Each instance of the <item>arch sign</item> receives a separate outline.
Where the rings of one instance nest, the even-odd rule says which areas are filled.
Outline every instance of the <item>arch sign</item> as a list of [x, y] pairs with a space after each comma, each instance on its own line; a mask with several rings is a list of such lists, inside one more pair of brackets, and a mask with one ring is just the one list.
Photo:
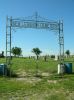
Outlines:
[[36, 13], [32, 16], [31, 16], [24, 18], [15, 18], [9, 17], [11, 18], [7, 17], [6, 28], [6, 63], [9, 67], [11, 64], [11, 46], [12, 42], [11, 44], [11, 38], [12, 28], [17, 28], [15, 29], [22, 28], [20, 29], [25, 28], [29, 28], [42, 29], [46, 29], [58, 32], [59, 46], [59, 59], [60, 63], [63, 63], [64, 61], [64, 41], [63, 26], [63, 22], [61, 21], [50, 21], [46, 19], [41, 17]]

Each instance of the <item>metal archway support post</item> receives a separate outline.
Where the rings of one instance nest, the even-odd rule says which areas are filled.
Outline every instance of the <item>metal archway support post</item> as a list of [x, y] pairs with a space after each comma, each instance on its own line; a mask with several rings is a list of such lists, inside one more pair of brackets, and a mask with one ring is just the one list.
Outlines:
[[[6, 24], [6, 62], [7, 68], [8, 68], [10, 72], [9, 71], [11, 77], [11, 33], [12, 23], [11, 25], [12, 21], [12, 17], [9, 19], [7, 16], [6, 21], [7, 19]], [[7, 76], [7, 71], [6, 74]]]
[[64, 64], [64, 40], [63, 27], [63, 21], [59, 21], [59, 62], [60, 64]]

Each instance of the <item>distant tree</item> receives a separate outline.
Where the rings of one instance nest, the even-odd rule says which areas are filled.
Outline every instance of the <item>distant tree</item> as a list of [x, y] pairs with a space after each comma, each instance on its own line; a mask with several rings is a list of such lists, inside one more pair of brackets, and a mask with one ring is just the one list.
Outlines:
[[20, 56], [22, 52], [21, 48], [17, 47], [13, 47], [12, 50], [11, 50], [13, 55], [16, 56]]
[[46, 63], [47, 59], [47, 55], [44, 56], [44, 60]]
[[39, 57], [39, 55], [43, 52], [38, 48], [33, 48], [32, 50], [33, 54], [34, 52], [37, 57], [37, 61]]
[[38, 59], [41, 52], [42, 54], [42, 51], [38, 48], [33, 48], [32, 51], [36, 56], [37, 57], [36, 64], [36, 76], [40, 76], [38, 74], [38, 68], [39, 70], [38, 63]]
[[2, 57], [4, 57], [4, 51], [2, 51]]
[[66, 50], [65, 54], [68, 56], [66, 57], [70, 56], [70, 51], [68, 50]]
[[55, 58], [55, 55], [51, 55], [51, 58]]
[[0, 52], [0, 57], [3, 58], [4, 56], [4, 52], [3, 50], [1, 54]]

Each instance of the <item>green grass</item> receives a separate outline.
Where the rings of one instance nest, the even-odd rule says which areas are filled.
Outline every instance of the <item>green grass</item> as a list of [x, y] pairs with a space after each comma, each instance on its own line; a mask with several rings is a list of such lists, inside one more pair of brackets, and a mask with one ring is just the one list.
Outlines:
[[12, 62], [12, 69], [16, 71], [17, 73], [20, 69], [22, 71], [23, 70], [27, 72], [29, 72], [29, 71], [34, 73], [35, 72], [37, 67], [38, 67], [38, 70], [42, 72], [47, 72], [52, 73], [57, 72], [57, 66], [58, 62], [52, 60], [50, 61], [44, 62], [46, 61], [40, 60], [37, 61], [33, 59], [27, 59], [19, 58], [21, 59], [16, 58], [18, 59], [13, 59]]
[[[21, 74], [25, 72], [27, 74], [24, 74], [23, 78], [16, 78], [0, 77], [0, 100], [74, 100], [74, 75], [72, 74], [66, 74], [63, 76], [57, 75], [57, 66], [58, 62], [53, 60], [49, 60], [46, 62], [40, 59], [40, 60], [36, 62], [36, 60], [32, 59], [24, 58], [26, 59], [22, 58], [14, 58], [12, 61], [12, 68], [10, 68], [20, 76]], [[38, 71], [42, 76], [42, 73], [46, 73], [50, 74], [48, 76], [36, 77], [35, 78], [36, 71], [36, 67], [38, 67]], [[0, 57], [0, 63], [5, 63], [5, 59], [1, 59]], [[73, 66], [74, 67], [74, 62], [73, 62], [68, 59], [67, 61], [67, 59], [64, 61], [68, 62], [66, 61], [72, 62]], [[73, 72], [74, 70], [74, 69], [73, 67]]]

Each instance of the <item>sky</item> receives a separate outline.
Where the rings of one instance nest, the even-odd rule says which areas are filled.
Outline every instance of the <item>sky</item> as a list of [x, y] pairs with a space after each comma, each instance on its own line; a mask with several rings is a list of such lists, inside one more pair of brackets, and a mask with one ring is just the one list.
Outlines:
[[[72, 55], [73, 53], [74, 55], [74, 48], [73, 44], [74, 40], [74, 0], [0, 0], [0, 52], [6, 50], [6, 16], [14, 18], [23, 18], [34, 15], [35, 12], [38, 12], [39, 16], [40, 16], [49, 20], [49, 21], [52, 20], [56, 21], [63, 20], [64, 28], [64, 45], [65, 51], [69, 49]], [[33, 48], [37, 47], [41, 50], [43, 55], [49, 54], [59, 54], [59, 48], [58, 33], [44, 29], [30, 29], [26, 28], [28, 29], [18, 29], [12, 30], [12, 47], [16, 47], [15, 46], [22, 48], [22, 54], [25, 56], [29, 56], [34, 54], [31, 52]]]

